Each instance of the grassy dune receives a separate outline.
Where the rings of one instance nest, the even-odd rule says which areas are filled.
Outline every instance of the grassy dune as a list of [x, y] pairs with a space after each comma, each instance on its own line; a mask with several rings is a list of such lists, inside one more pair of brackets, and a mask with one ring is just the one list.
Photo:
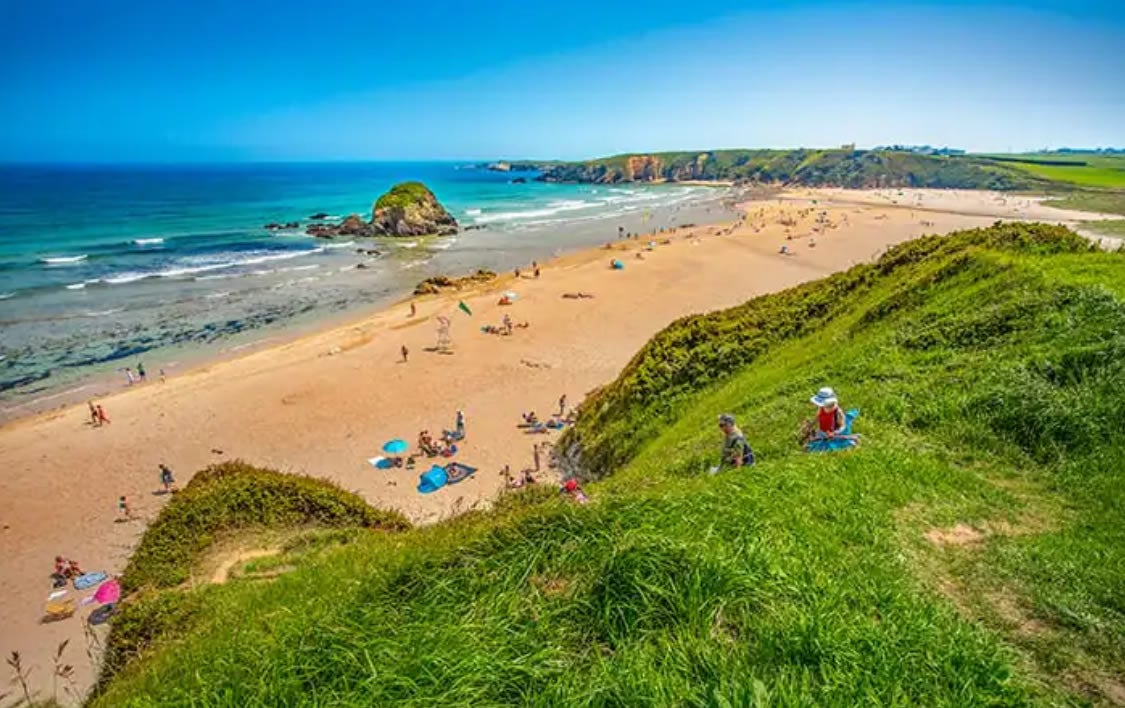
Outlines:
[[[1125, 428], [1118, 401], [1125, 384], [1125, 258], [1089, 250], [1084, 240], [1058, 227], [1008, 225], [904, 244], [872, 264], [726, 311], [679, 321], [643, 348], [619, 379], [584, 404], [578, 427], [562, 440], [568, 463], [600, 481], [587, 484], [594, 503], [574, 507], [547, 489], [506, 496], [490, 513], [476, 513], [432, 527], [389, 533], [318, 531], [274, 563], [295, 569], [270, 580], [246, 579], [188, 590], [149, 590], [145, 600], [191, 628], [153, 637], [103, 689], [94, 705], [858, 705], [1087, 705], [1125, 701]], [[812, 390], [834, 384], [848, 406], [859, 407], [863, 446], [847, 454], [812, 455], [799, 451], [794, 436]], [[709, 476], [703, 470], [718, 457], [717, 412], [736, 413], [760, 457], [755, 469]]]

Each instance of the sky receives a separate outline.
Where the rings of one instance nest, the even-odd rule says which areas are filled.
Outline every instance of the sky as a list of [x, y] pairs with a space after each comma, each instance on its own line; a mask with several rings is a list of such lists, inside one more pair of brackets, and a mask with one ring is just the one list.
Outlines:
[[669, 0], [503, 0], [398, 2], [389, 0], [145, 1], [132, 0], [0, 1], [0, 161], [135, 162], [315, 160], [578, 159], [624, 152], [732, 147], [811, 147], [896, 144], [947, 145], [977, 151], [1014, 151], [1063, 146], [1125, 146], [1125, 1], [1027, 0], [1018, 3]]

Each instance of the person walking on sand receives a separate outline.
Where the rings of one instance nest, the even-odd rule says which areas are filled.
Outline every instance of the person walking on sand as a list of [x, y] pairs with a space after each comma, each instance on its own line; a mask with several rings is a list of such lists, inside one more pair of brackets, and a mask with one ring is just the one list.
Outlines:
[[146, 372], [144, 368], [143, 362], [138, 361], [137, 370], [139, 381], [143, 383], [147, 380], [146, 376]]
[[159, 369], [159, 376], [161, 384], [166, 383], [166, 376], [165, 372], [163, 368]]
[[533, 458], [535, 471], [538, 473], [541, 469], [540, 448], [538, 442], [533, 447]]
[[401, 360], [403, 364], [408, 362], [409, 349], [405, 344], [401, 346], [401, 355], [402, 359]]
[[118, 500], [119, 521], [126, 521], [134, 519], [132, 510], [125, 495], [121, 495]]
[[567, 402], [567, 397], [565, 393], [559, 398], [559, 416], [562, 417], [566, 414], [565, 413]]
[[461, 409], [456, 412], [456, 418], [455, 427], [458, 438], [463, 440], [465, 436], [465, 418], [464, 413]]
[[160, 480], [166, 494], [174, 491], [175, 482], [172, 470], [162, 463], [159, 465], [160, 475]]
[[537, 280], [540, 276], [540, 269], [537, 264], [534, 268], [534, 276]]
[[134, 375], [131, 368], [126, 367], [124, 371], [127, 381], [127, 385], [134, 385], [135, 381]]
[[102, 424], [108, 424], [111, 422], [103, 408], [102, 405], [99, 404], [95, 406], [99, 423], [99, 427]]
[[416, 303], [412, 301], [410, 304], [410, 317], [415, 317], [417, 313]]
[[100, 422], [97, 408], [92, 401], [88, 401], [89, 413], [90, 411], [91, 424], [95, 427], [100, 427]]

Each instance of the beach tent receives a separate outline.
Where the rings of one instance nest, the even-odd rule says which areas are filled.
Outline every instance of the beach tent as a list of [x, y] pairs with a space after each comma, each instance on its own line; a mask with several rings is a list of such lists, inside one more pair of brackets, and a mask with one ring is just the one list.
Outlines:
[[418, 487], [417, 488], [420, 493], [431, 493], [436, 491], [445, 485], [448, 480], [448, 474], [441, 466], [434, 465], [426, 472], [420, 475]]
[[399, 454], [407, 451], [409, 447], [405, 440], [398, 439], [394, 439], [387, 442], [383, 445], [383, 451], [392, 454]]
[[624, 263], [619, 260], [612, 260], [612, 268], [616, 270], [621, 270], [625, 268]]

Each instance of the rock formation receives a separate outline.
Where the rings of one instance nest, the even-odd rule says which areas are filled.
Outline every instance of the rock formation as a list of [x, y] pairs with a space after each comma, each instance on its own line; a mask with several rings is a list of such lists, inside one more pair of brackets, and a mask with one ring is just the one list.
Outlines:
[[350, 215], [338, 224], [328, 223], [316, 223], [308, 226], [305, 233], [320, 238], [334, 238], [340, 236], [356, 237], [450, 235], [457, 233], [459, 224], [444, 208], [426, 186], [417, 181], [397, 184], [374, 203], [371, 222], [366, 222], [357, 214]]
[[377, 200], [374, 205], [371, 226], [379, 234], [393, 236], [451, 235], [458, 232], [458, 225], [455, 219], [450, 215], [426, 186], [419, 182], [407, 182], [398, 184]]

